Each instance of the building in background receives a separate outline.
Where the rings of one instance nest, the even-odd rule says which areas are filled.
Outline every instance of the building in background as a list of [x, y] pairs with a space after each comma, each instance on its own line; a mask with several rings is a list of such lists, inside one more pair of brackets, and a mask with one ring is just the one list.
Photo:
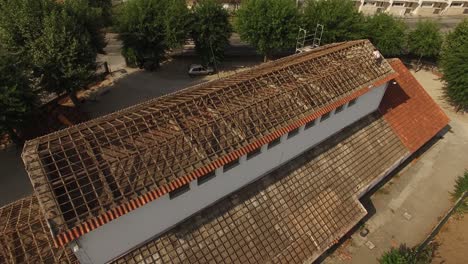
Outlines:
[[384, 12], [397, 16], [421, 16], [425, 17], [434, 16], [468, 15], [468, 0], [396, 0], [357, 0], [356, 3], [360, 11], [367, 15], [371, 15]]

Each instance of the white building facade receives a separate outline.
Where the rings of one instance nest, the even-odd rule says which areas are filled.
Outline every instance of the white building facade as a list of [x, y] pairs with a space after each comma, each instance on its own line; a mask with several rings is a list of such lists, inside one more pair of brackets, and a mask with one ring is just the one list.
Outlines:
[[367, 15], [371, 15], [385, 12], [395, 16], [405, 17], [406, 16], [419, 16], [423, 17], [442, 16], [468, 15], [468, 0], [357, 0], [353, 0], [360, 11]]
[[70, 245], [81, 263], [105, 263], [118, 257], [142, 243], [168, 230], [178, 223], [212, 204], [231, 193], [254, 181], [296, 157], [355, 122], [378, 109], [386, 90], [388, 83], [375, 87], [371, 87], [370, 91], [353, 100], [290, 132], [252, 152], [219, 168], [214, 172], [200, 178], [133, 211], [126, 214], [103, 226], [84, 235]]

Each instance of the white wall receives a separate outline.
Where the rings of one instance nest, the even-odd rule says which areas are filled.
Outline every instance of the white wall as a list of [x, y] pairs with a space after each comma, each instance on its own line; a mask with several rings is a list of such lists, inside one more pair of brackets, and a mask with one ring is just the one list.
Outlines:
[[147, 240], [157, 235], [218, 200], [266, 174], [270, 171], [283, 164], [324, 140], [349, 125], [377, 109], [388, 84], [384, 84], [359, 97], [355, 105], [346, 108], [341, 112], [336, 114], [332, 113], [329, 119], [318, 123], [314, 126], [306, 130], [303, 125], [300, 129], [300, 133], [288, 140], [286, 135], [282, 135], [280, 144], [268, 150], [266, 144], [262, 148], [262, 153], [249, 160], [245, 156], [241, 157], [239, 165], [224, 173], [222, 167], [216, 170], [216, 177], [199, 186], [196, 181], [191, 182], [189, 191], [171, 200], [168, 195], [159, 198], [154, 201], [123, 216], [81, 237], [77, 242], [80, 249], [76, 254], [82, 263], [103, 263], [119, 256]]

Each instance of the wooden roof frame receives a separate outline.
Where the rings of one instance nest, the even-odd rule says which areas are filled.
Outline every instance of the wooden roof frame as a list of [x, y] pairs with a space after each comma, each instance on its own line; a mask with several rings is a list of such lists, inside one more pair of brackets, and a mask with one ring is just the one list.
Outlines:
[[365, 93], [373, 86], [379, 86], [397, 75], [386, 61], [377, 62], [373, 56], [374, 47], [367, 39], [323, 46], [312, 51], [283, 58], [228, 77], [202, 84], [168, 95], [26, 142], [22, 157], [40, 203], [45, 212], [45, 217], [54, 225], [55, 242], [57, 246], [62, 246], [84, 234], [165, 194], [233, 160], [347, 102]]

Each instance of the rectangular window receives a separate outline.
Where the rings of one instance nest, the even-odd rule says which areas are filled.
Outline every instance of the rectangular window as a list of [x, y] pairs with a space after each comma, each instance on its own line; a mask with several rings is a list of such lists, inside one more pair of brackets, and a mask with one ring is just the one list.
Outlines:
[[188, 183], [170, 192], [169, 193], [169, 198], [172, 199], [173, 199], [189, 191], [190, 189], [190, 184]]
[[311, 121], [310, 120], [307, 124], [306, 122], [305, 129], [308, 129], [314, 126], [315, 126], [316, 120], [315, 119]]
[[215, 171], [212, 171], [207, 174], [197, 179], [197, 185], [200, 185], [207, 182], [208, 181], [214, 178], [216, 175]]
[[223, 170], [223, 172], [226, 172], [235, 167], [239, 165], [240, 163], [239, 159], [235, 159], [237, 160], [234, 160], [224, 165]]
[[396, 6], [404, 6], [404, 3], [394, 3], [391, 5]]
[[320, 121], [322, 122], [328, 119], [329, 119], [330, 115], [330, 112], [327, 113], [323, 115], [322, 116]]
[[357, 100], [357, 98], [354, 99], [350, 101], [349, 100], [348, 107], [350, 107], [356, 104]]
[[281, 139], [281, 137], [279, 137], [277, 138], [269, 143], [268, 144], [267, 150], [268, 149], [270, 149], [274, 147], [280, 143]]
[[342, 112], [344, 108], [344, 105], [342, 105], [338, 107], [335, 109], [335, 114], [338, 113]]
[[249, 160], [254, 157], [260, 154], [261, 152], [261, 148], [258, 148], [253, 151], [248, 153], [247, 156], [247, 160]]
[[460, 7], [464, 4], [462, 3], [451, 3], [451, 5], [449, 6], [454, 7]]
[[299, 133], [299, 128], [298, 128], [291, 130], [288, 134], [287, 138], [289, 139], [295, 136]]

